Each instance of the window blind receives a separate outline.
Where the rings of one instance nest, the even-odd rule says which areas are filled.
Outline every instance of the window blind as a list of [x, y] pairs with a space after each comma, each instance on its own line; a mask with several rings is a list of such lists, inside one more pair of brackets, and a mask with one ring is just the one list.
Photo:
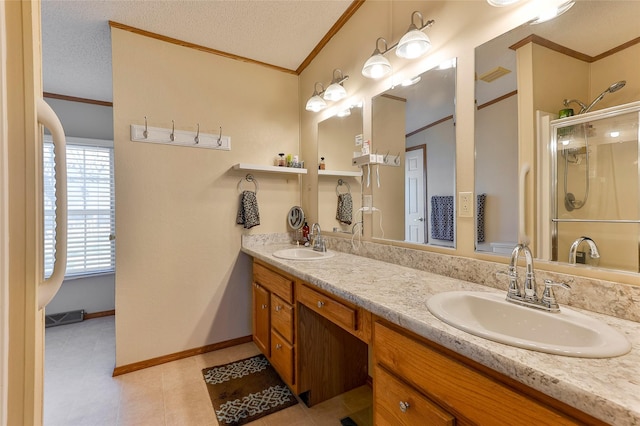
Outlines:
[[[68, 258], [66, 272], [67, 277], [113, 272], [115, 268], [115, 244], [111, 237], [115, 232], [115, 211], [113, 157], [113, 147], [83, 145], [67, 143], [68, 218]], [[55, 182], [53, 145], [45, 139], [43, 158], [44, 192], [44, 228], [45, 276], [49, 277], [53, 270], [55, 231]]]

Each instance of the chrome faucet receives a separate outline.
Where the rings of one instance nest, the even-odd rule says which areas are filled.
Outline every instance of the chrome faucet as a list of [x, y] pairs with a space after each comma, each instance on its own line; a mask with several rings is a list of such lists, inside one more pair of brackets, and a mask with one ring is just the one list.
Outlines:
[[314, 251], [326, 252], [326, 247], [325, 242], [321, 234], [321, 229], [319, 223], [313, 223], [311, 227], [311, 233], [310, 237], [312, 240], [312, 247]]
[[578, 248], [583, 242], [589, 244], [589, 257], [592, 259], [600, 259], [599, 251], [596, 244], [594, 240], [589, 237], [585, 236], [581, 236], [573, 242], [570, 248], [569, 255], [569, 264], [577, 264], [577, 258]]
[[[560, 312], [559, 306], [554, 295], [552, 287], [559, 286], [570, 290], [570, 286], [564, 283], [555, 282], [551, 280], [544, 280], [545, 287], [543, 291], [542, 298], [538, 296], [535, 278], [532, 253], [527, 245], [523, 244], [518, 244], [512, 251], [508, 272], [509, 285], [506, 300], [513, 303], [550, 312]], [[518, 273], [517, 271], [518, 259], [522, 251], [524, 253], [526, 264], [526, 275], [522, 291], [518, 282]]]

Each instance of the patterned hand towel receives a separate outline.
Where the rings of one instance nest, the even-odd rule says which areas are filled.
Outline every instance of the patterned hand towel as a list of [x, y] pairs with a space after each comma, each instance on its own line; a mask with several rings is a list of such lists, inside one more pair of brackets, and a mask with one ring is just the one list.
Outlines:
[[433, 239], [453, 241], [454, 237], [454, 221], [453, 196], [433, 196], [431, 199], [431, 235]]
[[260, 224], [259, 212], [258, 207], [256, 193], [252, 191], [243, 191], [240, 197], [240, 201], [236, 223], [244, 225], [244, 228], [249, 229]]
[[340, 222], [347, 225], [352, 223], [352, 197], [350, 193], [344, 193], [338, 195], [336, 219]]

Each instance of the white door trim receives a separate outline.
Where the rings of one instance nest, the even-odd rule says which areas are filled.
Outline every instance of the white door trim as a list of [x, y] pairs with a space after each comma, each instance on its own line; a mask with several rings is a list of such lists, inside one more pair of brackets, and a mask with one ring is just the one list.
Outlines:
[[5, 7], [4, 2], [0, 2], [0, 237], [0, 370], [0, 426], [7, 426], [8, 396], [8, 313], [9, 309], [8, 302], [8, 268], [9, 264], [8, 253], [8, 172], [7, 157], [8, 159], [7, 108], [6, 43]]

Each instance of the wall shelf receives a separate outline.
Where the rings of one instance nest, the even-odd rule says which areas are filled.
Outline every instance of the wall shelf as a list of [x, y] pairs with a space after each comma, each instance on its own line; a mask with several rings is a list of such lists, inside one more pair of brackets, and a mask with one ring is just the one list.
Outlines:
[[286, 167], [274, 166], [260, 165], [245, 163], [238, 163], [233, 166], [234, 170], [248, 171], [259, 172], [274, 173], [289, 174], [307, 174], [307, 169], [301, 168]]
[[333, 170], [318, 170], [318, 175], [323, 176], [321, 175], [328, 176], [353, 177], [361, 177], [362, 175], [362, 170], [356, 171]]

